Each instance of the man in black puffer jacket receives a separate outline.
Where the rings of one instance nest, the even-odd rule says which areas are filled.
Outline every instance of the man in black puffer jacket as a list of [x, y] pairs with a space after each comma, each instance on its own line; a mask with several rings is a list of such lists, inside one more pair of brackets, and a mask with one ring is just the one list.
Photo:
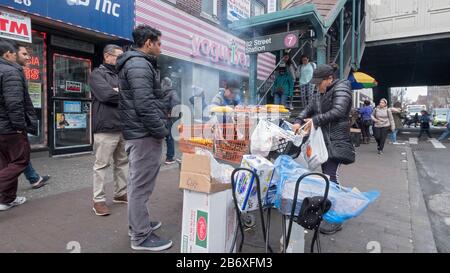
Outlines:
[[0, 211], [22, 204], [26, 201], [26, 197], [17, 197], [18, 178], [28, 165], [30, 157], [30, 145], [27, 138], [27, 133], [36, 134], [37, 130], [37, 118], [27, 88], [26, 79], [21, 66], [16, 63], [17, 59], [17, 53], [12, 43], [0, 38]]
[[[322, 165], [322, 172], [330, 177], [330, 181], [339, 184], [338, 179], [338, 171], [341, 164], [352, 164], [355, 160], [355, 152], [351, 140], [350, 133], [349, 116], [352, 105], [351, 83], [347, 80], [335, 80], [335, 73], [337, 67], [334, 68], [328, 65], [319, 65], [314, 72], [311, 83], [315, 84], [321, 95], [320, 100], [311, 102], [300, 114], [296, 120], [294, 127], [295, 130], [299, 128], [301, 124], [310, 122], [310, 125], [321, 128], [329, 156], [328, 161]], [[342, 225], [334, 225], [323, 222], [320, 228], [321, 233], [332, 234], [342, 229]], [[306, 131], [309, 131], [310, 127], [308, 124]]]
[[162, 151], [163, 139], [168, 135], [167, 118], [163, 99], [164, 95], [160, 87], [160, 81], [156, 67], [156, 57], [160, 56], [161, 32], [149, 26], [140, 25], [133, 32], [134, 45], [131, 51], [126, 52], [118, 58], [116, 67], [119, 72], [119, 83], [120, 89], [119, 108], [123, 129], [123, 135], [126, 141], [126, 149], [129, 159], [128, 202], [128, 219], [129, 223], [132, 249], [139, 250], [161, 251], [171, 247], [173, 241], [162, 239], [153, 232], [161, 226], [161, 222], [151, 222], [147, 203], [154, 188], [156, 179], [160, 168], [160, 160]]

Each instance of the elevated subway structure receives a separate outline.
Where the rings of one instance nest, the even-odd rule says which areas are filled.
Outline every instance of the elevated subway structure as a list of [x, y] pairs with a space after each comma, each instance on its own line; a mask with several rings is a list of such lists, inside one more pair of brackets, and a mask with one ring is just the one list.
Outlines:
[[[294, 1], [291, 8], [234, 22], [228, 27], [242, 39], [248, 39], [296, 30], [300, 31], [300, 39], [299, 48], [291, 50], [291, 57], [300, 57], [299, 53], [311, 48], [311, 54], [316, 56], [315, 61], [319, 64], [334, 62], [340, 65], [340, 78], [346, 78], [352, 67], [357, 70], [363, 51], [363, 35], [359, 35], [364, 24], [363, 0], [305, 0], [301, 1]], [[257, 71], [257, 55], [251, 55], [249, 89], [251, 93], [251, 102], [256, 103], [269, 92], [272, 86], [274, 74], [279, 64], [265, 82], [258, 83], [256, 79]], [[282, 50], [273, 53], [281, 58]], [[302, 109], [294, 104], [296, 113]], [[350, 14], [349, 22], [344, 22], [348, 14]], [[294, 103], [296, 97], [294, 92]]]

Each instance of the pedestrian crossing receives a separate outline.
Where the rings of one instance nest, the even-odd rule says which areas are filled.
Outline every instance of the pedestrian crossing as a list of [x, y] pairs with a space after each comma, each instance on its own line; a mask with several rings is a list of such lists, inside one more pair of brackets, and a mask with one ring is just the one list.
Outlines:
[[[433, 146], [436, 149], [447, 149], [447, 147], [435, 138], [432, 138], [428, 140]], [[412, 145], [418, 145], [419, 143], [419, 139], [417, 138], [409, 138], [409, 144]]]

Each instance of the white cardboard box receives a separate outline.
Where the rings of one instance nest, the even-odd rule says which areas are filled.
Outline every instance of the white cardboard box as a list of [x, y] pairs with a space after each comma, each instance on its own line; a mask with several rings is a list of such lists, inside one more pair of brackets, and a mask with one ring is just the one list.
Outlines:
[[181, 253], [228, 253], [230, 249], [237, 224], [236, 213], [232, 197], [231, 189], [214, 193], [203, 193], [184, 189], [182, 229], [181, 238]]

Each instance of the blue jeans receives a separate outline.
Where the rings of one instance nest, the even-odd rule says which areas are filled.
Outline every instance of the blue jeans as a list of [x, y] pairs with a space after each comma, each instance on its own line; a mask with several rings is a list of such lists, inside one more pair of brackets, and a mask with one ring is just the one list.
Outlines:
[[450, 124], [448, 124], [447, 127], [446, 131], [440, 136], [438, 140], [440, 141], [444, 141], [443, 140], [447, 139], [450, 133]]
[[390, 134], [390, 138], [393, 143], [397, 142], [397, 135], [399, 130], [397, 129], [396, 129]]
[[33, 184], [39, 181], [40, 177], [40, 175], [36, 172], [32, 166], [31, 161], [30, 161], [28, 165], [24, 171], [25, 172], [23, 172], [26, 178], [30, 183], [31, 184]]
[[288, 107], [286, 103], [287, 103], [287, 100], [288, 96], [283, 94], [284, 95], [282, 95], [275, 93], [274, 96], [274, 103], [278, 105], [283, 105], [287, 107]]

